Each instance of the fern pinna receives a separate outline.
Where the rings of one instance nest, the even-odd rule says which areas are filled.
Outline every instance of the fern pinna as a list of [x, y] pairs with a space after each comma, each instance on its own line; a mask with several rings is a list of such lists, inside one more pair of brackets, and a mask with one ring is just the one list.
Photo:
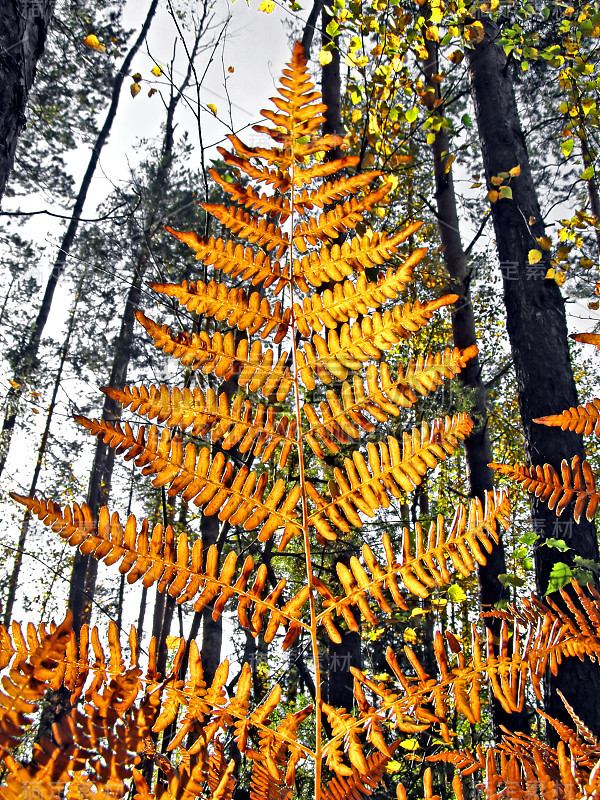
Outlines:
[[[552, 623], [564, 610], [532, 604], [510, 630], [506, 619], [498, 642], [482, 642], [476, 627], [464, 648], [454, 636], [434, 641], [438, 676], [429, 676], [410, 646], [401, 657], [387, 650], [394, 688], [353, 667], [355, 708], [336, 708], [323, 701], [319, 639], [339, 642], [342, 627], [358, 632], [362, 620], [375, 625], [378, 614], [407, 609], [408, 594], [423, 598], [450, 581], [452, 574], [471, 575], [509, 520], [508, 498], [497, 492], [459, 506], [450, 523], [439, 516], [427, 528], [405, 529], [403, 548], [395, 553], [390, 537], [336, 567], [338, 583], [328, 585], [311, 561], [315, 546], [326, 548], [411, 491], [471, 432], [472, 422], [465, 414], [442, 418], [381, 442], [365, 436], [459, 372], [476, 351], [450, 349], [392, 369], [383, 355], [428, 323], [435, 311], [456, 301], [453, 294], [423, 304], [399, 302], [424, 249], [396, 261], [400, 246], [419, 231], [418, 222], [392, 234], [354, 233], [358, 222], [386, 196], [388, 185], [372, 188], [380, 176], [375, 172], [338, 177], [358, 164], [354, 156], [326, 160], [340, 138], [318, 135], [323, 109], [298, 44], [264, 123], [254, 129], [272, 139], [273, 147], [248, 147], [231, 135], [232, 152], [220, 150], [226, 164], [249, 180], [234, 184], [211, 172], [234, 204], [204, 204], [204, 208], [247, 245], [178, 231], [170, 232], [193, 248], [205, 269], [201, 280], [152, 287], [202, 317], [192, 333], [176, 332], [138, 312], [138, 320], [160, 349], [197, 374], [236, 382], [238, 392], [218, 391], [211, 385], [126, 387], [110, 395], [152, 423], [149, 428], [78, 417], [80, 423], [152, 477], [152, 484], [230, 525], [254, 533], [260, 543], [274, 539], [282, 556], [299, 542], [307, 579], [297, 593], [289, 592], [285, 578], [273, 580], [266, 565], [231, 550], [221, 564], [218, 550], [170, 527], [101, 510], [95, 520], [86, 504], [62, 508], [51, 501], [14, 496], [72, 546], [118, 567], [129, 583], [140, 581], [199, 611], [213, 603], [213, 619], [235, 606], [241, 626], [286, 650], [301, 637], [312, 647], [313, 704], [285, 715], [278, 713], [282, 689], [275, 683], [257, 705], [251, 706], [252, 670], [246, 662], [233, 686], [228, 685], [229, 664], [224, 660], [207, 686], [196, 641], [179, 641], [172, 664], [160, 674], [153, 639], [145, 674], [139, 666], [135, 630], [130, 637], [131, 662], [125, 666], [115, 625], [110, 627], [108, 663], [96, 629], [83, 628], [77, 640], [67, 621], [57, 628], [0, 631], [1, 665], [12, 668], [2, 696], [0, 743], [7, 777], [0, 796], [12, 800], [34, 782], [46, 798], [61, 781], [73, 798], [85, 781], [99, 797], [136, 789], [136, 798], [233, 798], [242, 786], [253, 800], [299, 796], [336, 800], [367, 797], [382, 782], [402, 800], [406, 790], [385, 771], [403, 736], [432, 729], [446, 744], [442, 757], [458, 766], [453, 792], [462, 799], [461, 776], [485, 766], [485, 754], [452, 753], [451, 725], [455, 713], [474, 724], [481, 719], [481, 688], [487, 683], [508, 712], [523, 707], [525, 681], [531, 677], [536, 693], [545, 668], [599, 640], [592, 599], [581, 594], [587, 628]], [[54, 742], [42, 739], [26, 767], [16, 759], [14, 749], [45, 689], [64, 688], [74, 709], [53, 727]], [[512, 741], [510, 777], [524, 782], [541, 767]], [[569, 773], [573, 786], [587, 786], [596, 778], [578, 762]], [[424, 775], [425, 797], [433, 798], [432, 774]], [[245, 282], [247, 289], [225, 282], [225, 276]], [[223, 280], [207, 280], [209, 267]]]

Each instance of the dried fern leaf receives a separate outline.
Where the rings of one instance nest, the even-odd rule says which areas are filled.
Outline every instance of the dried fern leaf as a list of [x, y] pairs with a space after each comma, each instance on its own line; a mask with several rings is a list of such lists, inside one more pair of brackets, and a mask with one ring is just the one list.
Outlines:
[[177, 426], [182, 431], [189, 429], [194, 436], [204, 437], [210, 433], [212, 442], [221, 442], [221, 447], [226, 451], [236, 446], [241, 453], [252, 452], [255, 458], [261, 458], [262, 463], [268, 463], [278, 445], [283, 445], [279, 461], [280, 468], [284, 467], [292, 447], [296, 445], [296, 420], [283, 416], [276, 421], [274, 407], [252, 402], [240, 394], [231, 400], [225, 392], [218, 395], [210, 387], [205, 393], [199, 387], [169, 390], [163, 386], [125, 387], [122, 391], [107, 386], [101, 389], [108, 396], [142, 416], [165, 424], [170, 428]]
[[587, 435], [593, 433], [597, 436], [600, 436], [600, 399], [595, 399], [583, 406], [572, 407], [564, 411], [560, 414], [547, 416], [535, 419], [534, 422], [550, 426], [559, 427], [563, 430], [567, 430], [574, 431], [579, 434], [583, 433]]
[[183, 331], [175, 335], [167, 325], [160, 326], [145, 316], [142, 311], [136, 311], [136, 318], [154, 340], [156, 348], [178, 360], [184, 365], [196, 370], [201, 367], [204, 374], [213, 374], [225, 381], [235, 373], [240, 387], [247, 387], [251, 391], [260, 391], [266, 399], [273, 395], [280, 402], [285, 401], [294, 380], [287, 365], [288, 355], [285, 351], [274, 364], [275, 357], [272, 349], [268, 349], [263, 353], [261, 342], [256, 339], [249, 349], [248, 339], [242, 339], [237, 345], [233, 332], [227, 332], [224, 337], [218, 330], [212, 336], [204, 331], [192, 334]]
[[[387, 765], [392, 757], [376, 751], [366, 758], [367, 767], [365, 773], [353, 768], [351, 776], [346, 776], [337, 775], [329, 781], [328, 785], [321, 790], [323, 800], [347, 800], [348, 798], [369, 796], [382, 779]], [[389, 747], [392, 754], [396, 748], [397, 743]]]
[[382, 265], [398, 251], [400, 244], [421, 227], [422, 223], [414, 223], [390, 237], [385, 233], [370, 233], [347, 240], [340, 245], [335, 244], [330, 247], [322, 245], [320, 249], [293, 261], [293, 273], [295, 281], [303, 291], [309, 292], [309, 284], [316, 288], [331, 281], [342, 281], [355, 272], [362, 272], [366, 269]]
[[266, 289], [275, 283], [274, 294], [277, 295], [289, 282], [290, 278], [287, 266], [282, 267], [278, 262], [274, 262], [261, 250], [255, 251], [231, 240], [225, 242], [221, 239], [215, 240], [213, 236], [207, 240], [201, 239], [193, 232], [177, 231], [166, 225], [166, 230], [178, 239], [192, 248], [196, 253], [197, 260], [201, 260], [207, 265], [231, 275], [232, 278], [240, 277], [246, 280], [252, 279], [253, 286], [262, 283]]
[[[339, 777], [352, 777], [355, 769], [360, 774], [365, 775], [368, 771], [368, 765], [364, 753], [364, 749], [359, 735], [362, 731], [362, 727], [352, 715], [345, 713], [344, 709], [339, 710], [323, 702], [322, 707], [331, 728], [333, 737], [323, 748], [323, 755], [329, 768]], [[342, 743], [347, 751], [348, 758], [352, 767], [345, 764], [343, 760]]]
[[181, 284], [149, 283], [152, 289], [167, 296], [176, 298], [180, 304], [190, 311], [211, 316], [220, 321], [226, 320], [228, 325], [253, 335], [261, 331], [261, 338], [266, 338], [275, 330], [274, 343], [277, 344], [285, 338], [290, 324], [291, 308], [282, 312], [281, 301], [276, 302], [272, 309], [267, 299], [258, 292], [254, 292], [248, 297], [244, 290], [229, 287], [225, 284], [211, 281], [207, 284], [201, 281], [189, 283], [185, 281]]
[[320, 413], [309, 404], [304, 404], [302, 410], [309, 423], [309, 428], [302, 435], [316, 456], [322, 458], [326, 455], [317, 437], [330, 452], [337, 453], [339, 449], [336, 441], [345, 444], [360, 437], [362, 431], [373, 432], [377, 427], [366, 414], [381, 422], [400, 415], [402, 408], [408, 408], [418, 401], [418, 395], [424, 395], [440, 386], [445, 378], [452, 378], [462, 370], [468, 361], [476, 355], [478, 348], [474, 345], [464, 350], [447, 348], [444, 352], [410, 361], [405, 370], [400, 365], [397, 378], [392, 380], [387, 362], [381, 362], [379, 366], [369, 365], [366, 375], [366, 387], [361, 378], [355, 374], [352, 384], [344, 381], [339, 394], [331, 389], [326, 392], [326, 400], [320, 403]]
[[488, 466], [523, 486], [526, 490], [548, 504], [550, 510], [556, 509], [556, 513], [559, 517], [571, 501], [576, 500], [573, 515], [577, 524], [587, 506], [586, 519], [590, 522], [594, 517], [600, 501], [600, 493], [596, 488], [595, 477], [587, 460], [581, 461], [580, 456], [574, 456], [570, 467], [566, 460], [562, 460], [560, 476], [549, 463], [542, 466], [511, 465], [491, 463]]
[[301, 254], [307, 251], [307, 244], [315, 245], [320, 241], [326, 241], [330, 238], [334, 238], [339, 234], [355, 228], [356, 224], [364, 219], [364, 214], [372, 210], [389, 192], [390, 186], [386, 184], [379, 189], [371, 192], [361, 199], [353, 198], [341, 204], [336, 205], [332, 210], [323, 213], [317, 219], [312, 217], [305, 221], [299, 222], [292, 231], [292, 243]]
[[359, 273], [355, 284], [347, 280], [342, 284], [336, 283], [333, 290], [327, 289], [321, 294], [315, 294], [304, 299], [303, 306], [294, 303], [294, 321], [300, 333], [305, 337], [310, 337], [311, 331], [320, 332], [324, 326], [335, 330], [340, 324], [369, 313], [369, 309], [376, 309], [389, 300], [395, 300], [400, 292], [404, 290], [411, 277], [413, 268], [425, 254], [426, 249], [420, 249], [413, 252], [398, 269], [389, 268], [386, 275], [373, 282], [368, 282], [364, 273]]
[[[147, 588], [158, 582], [158, 591], [166, 591], [180, 603], [194, 601], [194, 610], [199, 611], [214, 600], [213, 618], [218, 619], [228, 601], [237, 596], [239, 623], [256, 635], [266, 626], [264, 640], [270, 642], [281, 625], [291, 624], [295, 636], [305, 624], [299, 620], [299, 612], [308, 598], [308, 592], [303, 588], [283, 606], [278, 605], [285, 586], [285, 579], [264, 597], [267, 575], [266, 566], [261, 564], [249, 589], [249, 582], [254, 570], [253, 558], [247, 557], [235, 583], [237, 556], [233, 551], [229, 553], [220, 571], [217, 548], [213, 545], [207, 553], [206, 568], [202, 569], [203, 553], [201, 541], [197, 540], [191, 548], [186, 535], [182, 532], [176, 542], [173, 528], [156, 525], [151, 534], [147, 520], [143, 521], [138, 531], [135, 517], [131, 514], [123, 528], [117, 512], [110, 515], [107, 508], [103, 506], [96, 523], [87, 504], [61, 507], [52, 502], [12, 495], [16, 499], [72, 546], [76, 546], [85, 554], [90, 554], [109, 565], [120, 562], [120, 573], [127, 575], [128, 584], [141, 580]], [[290, 634], [286, 639], [288, 647], [296, 637]], [[100, 674], [110, 675], [110, 669], [104, 668]], [[255, 611], [249, 616], [248, 611], [252, 605]]]
[[134, 460], [135, 465], [143, 468], [143, 475], [156, 475], [152, 482], [156, 486], [169, 486], [169, 496], [181, 495], [186, 502], [193, 501], [208, 516], [218, 513], [219, 519], [234, 526], [240, 524], [248, 531], [260, 528], [259, 541], [267, 541], [279, 527], [283, 527], [286, 536], [302, 535], [296, 519], [295, 512], [301, 493], [297, 484], [286, 494], [285, 482], [280, 478], [265, 497], [268, 481], [268, 473], [257, 474], [244, 465], [236, 472], [231, 462], [227, 462], [223, 452], [217, 452], [213, 459], [209, 448], [197, 448], [190, 442], [184, 448], [181, 436], [166, 429], [161, 432], [153, 425], [146, 436], [143, 426], [136, 436], [128, 424], [123, 427], [103, 420], [90, 420], [76, 415], [76, 420], [92, 434], [100, 436], [104, 442], [121, 453], [126, 453], [125, 460]]
[[269, 223], [265, 220], [245, 212], [241, 209], [234, 207], [226, 207], [220, 204], [203, 203], [202, 207], [222, 224], [239, 237], [246, 239], [250, 242], [264, 247], [268, 251], [275, 250], [276, 258], [282, 258], [290, 248], [290, 238], [287, 232], [280, 233], [280, 227], [274, 223]]
[[321, 208], [326, 205], [330, 205], [335, 202], [366, 187], [382, 174], [378, 170], [369, 172], [362, 172], [352, 176], [324, 183], [315, 189], [306, 189], [294, 195], [294, 208], [301, 212], [309, 211], [316, 207]]
[[490, 492], [486, 494], [485, 507], [476, 497], [470, 501], [468, 508], [460, 503], [448, 531], [442, 514], [432, 522], [427, 536], [418, 522], [413, 533], [404, 527], [403, 548], [400, 558], [394, 553], [388, 533], [383, 533], [383, 544], [387, 563], [382, 565], [367, 544], [362, 547], [363, 565], [356, 556], [351, 558], [349, 568], [338, 562], [337, 573], [345, 593], [344, 597], [336, 598], [325, 592], [321, 585], [316, 586], [324, 598], [324, 611], [317, 616], [317, 621], [326, 627], [330, 635], [336, 631], [333, 616], [341, 614], [350, 630], [359, 631], [359, 624], [352, 611], [356, 608], [370, 625], [379, 624], [372, 607], [377, 606], [386, 614], [392, 614], [392, 608], [385, 597], [384, 590], [390, 591], [395, 607], [407, 610], [403, 594], [399, 585], [399, 579], [411, 594], [425, 598], [434, 587], [441, 588], [451, 581], [453, 573], [458, 572], [463, 578], [473, 574], [477, 564], [486, 564], [485, 552], [491, 552], [493, 542], [498, 542], [498, 527], [505, 529], [509, 526], [510, 503], [506, 493]]
[[55, 680], [58, 663], [63, 660], [70, 634], [71, 618], [69, 613], [64, 622], [50, 634], [40, 636], [39, 644], [33, 648], [26, 661], [19, 661], [17, 666], [12, 668], [3, 679], [0, 694], [0, 748], [4, 754], [16, 748], [20, 743], [25, 734], [25, 728], [31, 724], [31, 716], [37, 709], [39, 703], [50, 684]]
[[221, 186], [226, 193], [230, 194], [239, 205], [265, 215], [269, 215], [273, 218], [278, 217], [280, 224], [284, 224], [291, 214], [289, 197], [282, 195], [272, 195], [260, 194], [249, 185], [244, 186], [239, 183], [232, 183], [222, 178], [217, 170], [210, 168], [209, 172], [214, 181]]
[[402, 444], [392, 437], [388, 437], [387, 444], [379, 442], [379, 450], [372, 442], [368, 442], [368, 462], [358, 450], [344, 460], [344, 470], [335, 467], [334, 474], [335, 480], [330, 482], [332, 501], [326, 502], [312, 484], [307, 481], [307, 493], [318, 509], [309, 516], [309, 523], [315, 526], [321, 535], [331, 539], [333, 532], [325, 517], [341, 532], [350, 532], [350, 525], [359, 526], [363, 525], [358, 511], [372, 518], [376, 509], [390, 507], [390, 497], [399, 498], [416, 487], [428, 469], [433, 468], [457, 447], [458, 441], [469, 435], [473, 423], [465, 413], [434, 421], [431, 430], [425, 422], [420, 428], [414, 428], [411, 435], [404, 433]]
[[305, 342], [303, 351], [298, 351], [297, 356], [301, 380], [309, 391], [315, 388], [313, 373], [322, 381], [328, 385], [333, 379], [344, 380], [348, 377], [348, 370], [359, 370], [367, 360], [379, 360], [383, 354], [426, 324], [438, 308], [455, 303], [456, 295], [448, 295], [423, 305], [417, 302], [385, 311], [383, 315], [378, 312], [350, 325], [344, 323], [338, 331], [334, 329], [330, 330], [326, 341], [319, 333], [312, 336], [312, 343]]
[[589, 343], [594, 345], [600, 350], [600, 334], [592, 333], [582, 333], [580, 334], [570, 334], [570, 338], [576, 341], [583, 343]]

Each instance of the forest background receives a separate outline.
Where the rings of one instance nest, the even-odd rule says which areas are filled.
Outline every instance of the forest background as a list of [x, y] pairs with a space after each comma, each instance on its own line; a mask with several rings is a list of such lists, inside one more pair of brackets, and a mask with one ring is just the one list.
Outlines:
[[[399, 540], [405, 522], [426, 524], [458, 499], [493, 487], [488, 461], [510, 464], [570, 461], [579, 446], [564, 438], [548, 458], [532, 430], [532, 419], [589, 401], [598, 392], [593, 348], [564, 340], [557, 358], [534, 347], [559, 339], [562, 294], [570, 333], [594, 332], [598, 299], [597, 77], [598, 11], [591, 5], [505, 3], [451, 4], [335, 1], [332, 7], [301, 8], [264, 0], [258, 8], [218, 3], [87, 4], [24, 2], [23, 15], [47, 32], [18, 132], [15, 158], [1, 205], [2, 289], [0, 301], [4, 426], [0, 448], [3, 567], [0, 582], [4, 623], [32, 619], [36, 624], [60, 617], [66, 599], [83, 621], [137, 627], [141, 640], [202, 633], [207, 674], [225, 655], [251, 663], [257, 686], [278, 671], [302, 686], [302, 676], [273, 659], [264, 641], [228, 636], [228, 623], [170, 608], [154, 589], [125, 592], [124, 580], [101, 565], [97, 575], [88, 562], [14, 504], [7, 493], [39, 494], [67, 504], [85, 497], [96, 510], [108, 500], [124, 516], [131, 512], [154, 520], [177, 514], [179, 525], [202, 536], [202, 514], [167, 507], [165, 494], [140, 482], [133, 469], [93, 442], [73, 421], [73, 414], [113, 418], [120, 413], [109, 396], [100, 407], [98, 387], [161, 383], [180, 374], [166, 374], [134, 323], [133, 314], [158, 302], [147, 282], [198, 280], [191, 251], [166, 233], [163, 226], [217, 236], [197, 202], [223, 199], [208, 172], [226, 133], [245, 134], [248, 145], [262, 145], [251, 109], [262, 106], [294, 40], [302, 40], [329, 107], [328, 132], [344, 135], [346, 152], [360, 156], [360, 170], [381, 169], [394, 191], [362, 224], [387, 231], [417, 219], [425, 222], [414, 242], [429, 249], [412, 279], [419, 298], [433, 298], [452, 290], [464, 300], [465, 314], [443, 319], [410, 342], [408, 356], [417, 359], [436, 345], [465, 347], [477, 342], [480, 357], [465, 380], [424, 399], [401, 422], [405, 430], [429, 416], [474, 410], [479, 425], [470, 445], [419, 486], [409, 506], [395, 508], [364, 530], [367, 542], [384, 530]], [[573, 578], [596, 583], [600, 570], [594, 525], [547, 513], [512, 486], [513, 506], [502, 557], [474, 578], [459, 578], [433, 597], [416, 603], [409, 616], [366, 632], [338, 656], [340, 673], [359, 660], [380, 672], [376, 653], [396, 639], [426, 648], [436, 628], [467, 629], [481, 603], [487, 609], [528, 594], [554, 592]], [[519, 299], [543, 284], [543, 307], [557, 327], [535, 329], [518, 311]], [[474, 52], [491, 41], [499, 60], [498, 75], [478, 73]], [[512, 128], [500, 167], [502, 145], [492, 136], [504, 126]], [[516, 230], [513, 209], [531, 232], [506, 241]], [[592, 442], [585, 451], [594, 468], [599, 454]], [[174, 309], [162, 300], [164, 320], [172, 324]], [[179, 309], [178, 322], [184, 330], [193, 321]], [[542, 405], [551, 397], [556, 407], [537, 411], [537, 396]], [[527, 197], [516, 201], [527, 172]], [[538, 381], [530, 359], [544, 375]]]

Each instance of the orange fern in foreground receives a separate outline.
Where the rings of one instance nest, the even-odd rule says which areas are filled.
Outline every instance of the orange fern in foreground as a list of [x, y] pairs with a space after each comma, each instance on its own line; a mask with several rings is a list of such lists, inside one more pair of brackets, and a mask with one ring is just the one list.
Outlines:
[[[218, 278], [152, 286], [199, 316], [192, 332], [177, 331], [138, 312], [137, 319], [160, 350], [191, 370], [185, 387], [129, 386], [106, 392], [151, 426], [76, 418], [83, 426], [150, 477], [154, 486], [218, 519], [235, 532], [236, 549], [206, 548], [191, 534], [102, 510], [95, 520], [86, 504], [62, 508], [51, 501], [12, 495], [70, 545], [120, 570], [130, 584], [140, 581], [199, 612], [211, 607], [213, 620], [234, 607], [241, 627], [265, 643], [309, 647], [313, 703], [281, 714], [282, 685], [275, 683], [253, 702], [253, 671], [247, 662], [230, 680], [230, 663], [223, 661], [208, 681], [196, 642], [177, 638], [171, 664], [161, 663], [152, 640], [145, 675], [139, 666], [136, 634], [130, 634], [130, 663], [126, 667], [114, 625], [109, 630], [108, 664], [96, 630], [82, 629], [78, 643], [66, 624], [51, 631], [0, 632], [0, 663], [12, 667], [0, 713], [0, 740], [7, 778], [1, 797], [14, 800], [33, 782], [48, 799], [56, 782], [68, 783], [67, 796], [73, 798], [87, 780], [98, 798], [137, 790], [137, 800], [231, 800], [240, 788], [254, 800], [366, 798], [380, 785], [404, 799], [407, 791], [386, 769], [406, 736], [429, 732], [450, 750], [454, 720], [479, 723], [484, 692], [491, 691], [507, 712], [522, 709], [528, 680], [539, 695], [541, 675], [564, 657], [599, 652], [600, 598], [580, 592], [582, 609], [571, 605], [565, 613], [533, 601], [511, 617], [527, 627], [510, 629], [506, 616], [497, 642], [489, 635], [484, 645], [476, 628], [463, 646], [453, 634], [435, 635], [434, 664], [427, 668], [412, 647], [385, 655], [392, 674], [384, 681], [354, 666], [354, 708], [337, 708], [323, 697], [322, 642], [341, 643], [343, 633], [378, 624], [378, 616], [407, 612], [410, 596], [422, 598], [482, 565], [509, 519], [509, 499], [501, 492], [459, 505], [450, 524], [440, 515], [427, 526], [404, 527], [401, 552], [395, 552], [388, 534], [344, 562], [336, 558], [335, 541], [349, 537], [379, 512], [401, 502], [471, 434], [472, 421], [461, 412], [375, 439], [366, 437], [460, 372], [477, 349], [452, 349], [418, 358], [402, 368], [382, 360], [457, 298], [452, 294], [425, 302], [397, 303], [425, 249], [401, 256], [402, 244], [418, 236], [418, 222], [391, 234], [355, 233], [358, 223], [384, 199], [389, 188], [376, 172], [338, 177], [360, 161], [353, 155], [326, 161], [340, 137], [318, 135], [324, 111], [298, 44], [283, 74], [275, 109], [262, 112], [269, 123], [254, 128], [272, 140], [272, 147], [247, 147], [234, 135], [222, 157], [241, 179], [231, 184], [212, 173], [234, 205], [206, 203], [203, 208], [246, 244], [173, 231]], [[510, 781], [522, 793], [531, 774], [545, 780], [559, 773], [580, 793], [597, 782], [592, 762], [567, 769], [567, 749], [555, 751], [550, 769], [535, 754], [526, 757], [524, 740], [507, 740], [495, 751], [440, 756], [463, 771], [485, 767], [492, 798]], [[74, 709], [53, 727], [54, 741], [41, 740], [27, 765], [18, 762], [15, 747], [46, 685], [67, 691]], [[302, 557], [307, 580], [295, 591], [277, 572], [290, 554]], [[241, 553], [276, 538], [277, 565]], [[424, 772], [425, 797], [433, 798], [432, 772]], [[554, 486], [553, 503], [565, 506], [565, 489]], [[457, 800], [464, 795], [458, 773], [452, 784]], [[500, 775], [493, 760], [498, 752], [506, 767]], [[581, 493], [577, 477], [568, 491]]]

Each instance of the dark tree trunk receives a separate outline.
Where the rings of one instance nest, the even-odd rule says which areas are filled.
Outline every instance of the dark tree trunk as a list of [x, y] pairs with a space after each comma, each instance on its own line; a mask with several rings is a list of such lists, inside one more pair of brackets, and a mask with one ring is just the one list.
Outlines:
[[54, 12], [55, 0], [27, 0], [20, 2], [13, 0], [0, 0], [0, 203], [2, 199], [13, 163], [19, 134], [25, 123], [25, 112], [27, 99], [35, 77], [37, 63], [43, 52], [47, 33]]
[[[511, 77], [503, 50], [494, 43], [499, 33], [495, 23], [486, 18], [484, 22], [485, 39], [468, 52], [471, 83], [487, 181], [491, 189], [491, 177], [519, 165], [521, 173], [511, 181], [513, 199], [500, 199], [491, 205], [499, 260], [502, 272], [508, 332], [514, 364], [526, 454], [529, 463], [535, 465], [548, 463], [558, 470], [562, 460], [585, 456], [582, 437], [574, 433], [537, 424], [533, 420], [539, 417], [558, 413], [578, 403], [569, 352], [564, 301], [556, 281], [543, 278], [550, 263], [546, 257], [532, 268], [528, 262], [528, 250], [537, 248], [536, 237], [544, 236], [544, 227], [531, 173], [526, 146], [519, 119]], [[573, 658], [564, 660], [557, 677], [549, 676], [546, 682], [546, 711], [571, 723], [556, 692], [560, 688], [575, 710], [596, 733], [600, 733], [600, 668], [589, 662]], [[560, 554], [560, 560], [567, 562], [575, 555], [598, 561], [598, 546], [595, 525], [583, 520], [563, 535], [572, 550]], [[556, 551], [540, 545], [535, 552], [537, 594], [545, 595]], [[536, 532], [543, 538], [556, 537], [556, 514], [534, 498], [531, 506]]]
[[[451, 165], [448, 161], [450, 154], [450, 142], [446, 127], [441, 126], [432, 143], [437, 219], [445, 264], [451, 279], [450, 291], [458, 295], [459, 299], [452, 309], [452, 327], [454, 346], [464, 349], [478, 343], [469, 285], [468, 256], [463, 247], [460, 233], [458, 212]], [[486, 389], [483, 382], [479, 357], [475, 355], [458, 375], [459, 382], [475, 391], [475, 404], [471, 413], [475, 423], [472, 433], [464, 441], [470, 496], [479, 498], [483, 503], [487, 492], [494, 489], [494, 472], [488, 465], [493, 460], [488, 424]], [[504, 547], [501, 537], [501, 527], [496, 526], [499, 542], [487, 556], [486, 565], [478, 567], [478, 585], [481, 611], [490, 611], [498, 602], [509, 599], [509, 590], [498, 579], [498, 575], [507, 573]], [[495, 735], [500, 735], [500, 724], [514, 731], [528, 731], [527, 713], [508, 715], [499, 702], [494, 702], [492, 708]], [[440, 85], [432, 77], [439, 72], [438, 59], [438, 46], [434, 41], [425, 40], [429, 56], [425, 68], [428, 87], [435, 92], [436, 98], [441, 98]], [[440, 106], [437, 113], [444, 114], [444, 108]]]
[[[149, 10], [139, 35], [125, 58], [115, 79], [111, 99], [111, 103], [102, 128], [95, 143], [83, 178], [81, 183], [68, 227], [63, 237], [52, 271], [48, 280], [38, 315], [31, 328], [25, 336], [17, 358], [13, 382], [7, 396], [5, 417], [0, 435], [0, 476], [4, 469], [19, 410], [21, 396], [35, 368], [39, 348], [58, 282], [63, 273], [76, 236], [87, 195], [103, 148], [107, 140], [116, 115], [123, 83], [130, 71], [131, 62], [145, 38], [157, 8], [158, 0], [152, 0]], [[27, 0], [24, 4], [34, 6], [38, 0]]]

